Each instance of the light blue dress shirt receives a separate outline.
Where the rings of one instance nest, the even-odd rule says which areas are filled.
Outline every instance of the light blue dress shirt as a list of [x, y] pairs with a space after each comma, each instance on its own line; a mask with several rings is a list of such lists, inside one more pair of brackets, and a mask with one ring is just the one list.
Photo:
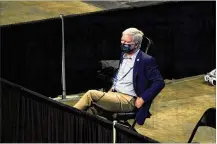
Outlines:
[[113, 89], [114, 89], [118, 92], [123, 93], [128, 95], [137, 97], [137, 96], [134, 89], [133, 84], [133, 69], [135, 61], [137, 55], [140, 50], [138, 49], [133, 55], [129, 56], [128, 57], [125, 53], [123, 56], [123, 60], [121, 64], [117, 74], [115, 78], [114, 77], [114, 82], [112, 88]]

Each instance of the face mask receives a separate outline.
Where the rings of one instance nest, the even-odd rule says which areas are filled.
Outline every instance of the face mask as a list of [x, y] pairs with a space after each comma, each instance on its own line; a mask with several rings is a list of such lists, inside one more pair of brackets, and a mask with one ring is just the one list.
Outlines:
[[121, 50], [125, 53], [129, 53], [133, 51], [135, 49], [131, 48], [131, 44], [121, 44]]

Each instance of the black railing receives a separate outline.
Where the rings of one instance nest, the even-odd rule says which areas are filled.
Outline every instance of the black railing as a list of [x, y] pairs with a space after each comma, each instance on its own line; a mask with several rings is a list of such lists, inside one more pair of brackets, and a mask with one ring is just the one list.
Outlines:
[[[1, 105], [2, 111], [1, 110], [2, 117], [1, 138], [1, 142], [14, 142], [12, 143], [21, 142], [55, 142], [86, 143], [110, 143], [113, 141], [112, 130], [112, 122], [104, 119], [97, 116], [91, 115], [81, 111], [48, 98], [40, 94], [8, 81], [4, 79], [0, 79], [1, 85], [1, 93], [2, 101]], [[117, 142], [146, 142], [150, 143], [155, 141], [142, 135], [125, 128], [116, 124], [117, 138]]]

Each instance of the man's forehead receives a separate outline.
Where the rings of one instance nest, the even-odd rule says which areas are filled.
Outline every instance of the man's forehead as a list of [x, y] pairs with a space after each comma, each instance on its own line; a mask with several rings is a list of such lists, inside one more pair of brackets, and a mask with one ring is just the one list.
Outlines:
[[123, 34], [122, 37], [122, 39], [126, 39], [131, 41], [132, 39], [132, 35], [127, 34]]

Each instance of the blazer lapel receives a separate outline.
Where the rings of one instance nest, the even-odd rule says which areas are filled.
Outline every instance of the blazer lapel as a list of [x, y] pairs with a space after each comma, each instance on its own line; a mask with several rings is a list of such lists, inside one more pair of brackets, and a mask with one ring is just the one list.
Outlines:
[[133, 73], [133, 83], [135, 91], [137, 86], [136, 85], [136, 78], [138, 74], [139, 64], [142, 52], [141, 54], [141, 50], [140, 50], [136, 57], [134, 64]]

